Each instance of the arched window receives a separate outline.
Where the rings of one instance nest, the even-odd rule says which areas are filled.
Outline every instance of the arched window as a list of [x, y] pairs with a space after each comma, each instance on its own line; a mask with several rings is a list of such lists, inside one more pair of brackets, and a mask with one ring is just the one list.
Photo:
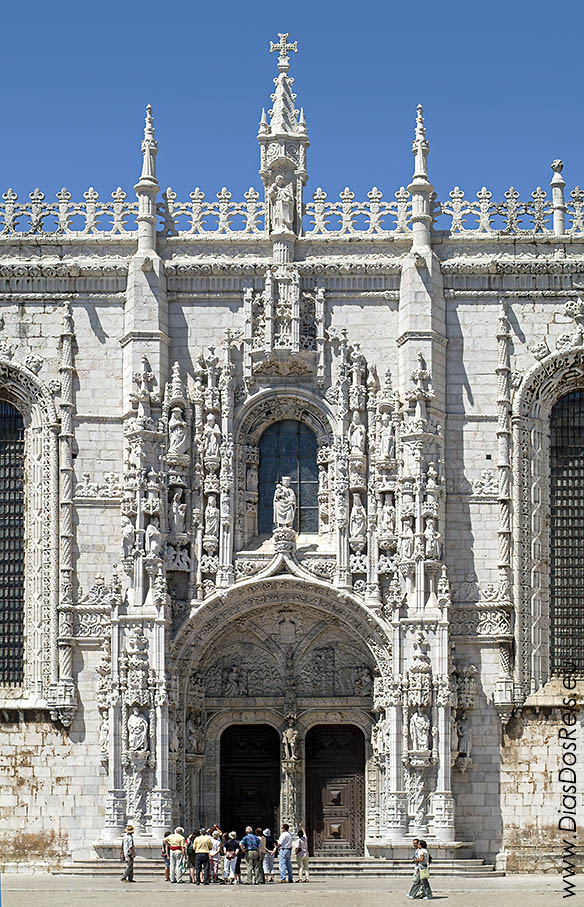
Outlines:
[[23, 629], [24, 607], [24, 428], [22, 416], [10, 403], [0, 402], [0, 683], [19, 684], [23, 679]]
[[551, 667], [554, 674], [573, 669], [584, 674], [584, 391], [577, 390], [562, 397], [553, 408], [551, 416], [550, 457], [551, 491], [550, 559], [551, 567], [550, 587], [551, 595]]
[[260, 534], [270, 534], [273, 528], [273, 496], [276, 483], [284, 476], [291, 476], [291, 486], [296, 493], [297, 507], [294, 527], [297, 532], [310, 533], [318, 533], [318, 487], [317, 442], [312, 430], [297, 420], [284, 420], [275, 423], [266, 430], [260, 439], [258, 528]]

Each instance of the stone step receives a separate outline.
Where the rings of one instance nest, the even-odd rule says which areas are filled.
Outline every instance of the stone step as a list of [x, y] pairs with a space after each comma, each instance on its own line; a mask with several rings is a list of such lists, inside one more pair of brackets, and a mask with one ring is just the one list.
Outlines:
[[[409, 877], [412, 873], [411, 861], [392, 860], [368, 858], [329, 858], [315, 857], [310, 860], [310, 873], [315, 878], [336, 877], [381, 877], [388, 876]], [[469, 878], [486, 876], [493, 877], [502, 877], [505, 873], [496, 871], [493, 865], [479, 859], [457, 860], [434, 861], [432, 865], [432, 876], [462, 876]], [[115, 876], [120, 874], [123, 866], [119, 860], [86, 860], [64, 863], [59, 869], [54, 871], [55, 875], [96, 876]], [[149, 878], [161, 878], [163, 872], [160, 861], [146, 860], [137, 860], [135, 864], [136, 873]]]

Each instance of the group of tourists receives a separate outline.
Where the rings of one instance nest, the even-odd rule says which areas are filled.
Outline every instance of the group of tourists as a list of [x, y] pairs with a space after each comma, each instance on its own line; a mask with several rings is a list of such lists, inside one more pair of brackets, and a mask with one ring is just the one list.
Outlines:
[[[186, 877], [190, 883], [207, 885], [211, 883], [241, 885], [241, 860], [245, 858], [247, 884], [273, 883], [275, 875], [279, 873], [279, 882], [290, 883], [294, 882], [292, 856], [295, 855], [298, 872], [297, 882], [309, 883], [309, 863], [308, 842], [305, 830], [301, 825], [292, 835], [288, 824], [283, 824], [280, 836], [276, 839], [269, 828], [264, 829], [247, 826], [244, 835], [240, 839], [235, 831], [224, 833], [216, 824], [211, 828], [201, 828], [186, 837], [184, 827], [179, 826], [164, 836], [161, 852], [165, 870], [165, 880], [171, 883], [184, 883]], [[121, 879], [122, 882], [134, 882], [133, 875], [135, 851], [133, 838], [134, 826], [128, 825], [122, 840], [121, 858], [126, 864], [126, 869]], [[278, 857], [278, 873], [274, 868]]]
[[[269, 829], [246, 827], [244, 836], [239, 839], [235, 830], [225, 834], [216, 824], [211, 828], [202, 828], [186, 837], [184, 828], [179, 826], [164, 836], [161, 853], [165, 871], [165, 881], [172, 883], [184, 883], [186, 875], [190, 883], [207, 885], [211, 883], [241, 885], [241, 861], [245, 856], [247, 884], [264, 884], [274, 882], [276, 856], [278, 856], [280, 883], [293, 883], [292, 853], [295, 855], [298, 872], [297, 883], [309, 882], [309, 857], [307, 836], [303, 827], [299, 826], [293, 836], [288, 824], [283, 824], [277, 841]], [[413, 839], [414, 879], [408, 895], [410, 899], [433, 899], [429, 878], [431, 858], [425, 840]], [[127, 864], [121, 882], [133, 882], [135, 849], [133, 837], [134, 827], [129, 824], [123, 837], [120, 857]]]

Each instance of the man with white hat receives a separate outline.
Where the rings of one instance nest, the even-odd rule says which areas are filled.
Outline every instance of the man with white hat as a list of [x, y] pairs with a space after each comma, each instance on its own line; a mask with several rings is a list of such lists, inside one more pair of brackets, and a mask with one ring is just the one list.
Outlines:
[[122, 882], [134, 883], [133, 873], [135, 853], [133, 834], [134, 830], [134, 825], [128, 824], [125, 829], [125, 833], [122, 838], [121, 855], [121, 860], [126, 861], [126, 868], [124, 874], [121, 878]]

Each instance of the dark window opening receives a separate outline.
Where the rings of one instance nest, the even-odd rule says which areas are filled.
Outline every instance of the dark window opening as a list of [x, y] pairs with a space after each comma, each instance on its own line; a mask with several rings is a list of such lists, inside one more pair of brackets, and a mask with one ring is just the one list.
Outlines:
[[23, 637], [24, 609], [24, 428], [22, 416], [12, 405], [0, 401], [0, 683], [19, 684], [23, 679], [23, 661], [24, 641]]
[[318, 485], [317, 444], [316, 437], [310, 428], [297, 420], [284, 420], [275, 423], [266, 430], [260, 439], [258, 528], [259, 534], [271, 534], [273, 527], [273, 497], [276, 484], [284, 476], [290, 476], [292, 487], [296, 495], [297, 504], [294, 527], [297, 532], [310, 533], [318, 533]]
[[550, 533], [551, 563], [551, 665], [552, 675], [566, 671], [584, 674], [584, 391], [574, 391], [561, 398], [553, 409], [551, 419], [550, 456], [551, 488], [551, 518]]

